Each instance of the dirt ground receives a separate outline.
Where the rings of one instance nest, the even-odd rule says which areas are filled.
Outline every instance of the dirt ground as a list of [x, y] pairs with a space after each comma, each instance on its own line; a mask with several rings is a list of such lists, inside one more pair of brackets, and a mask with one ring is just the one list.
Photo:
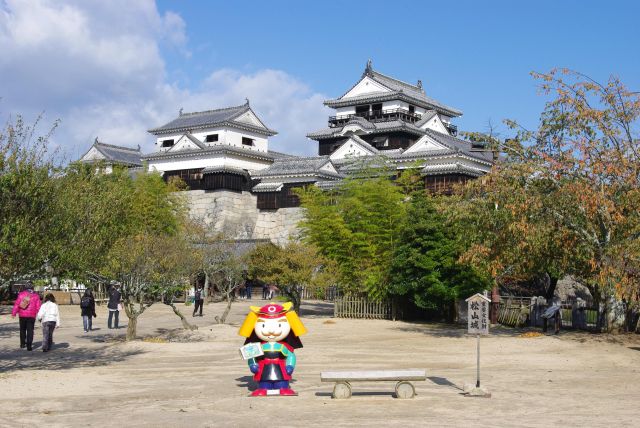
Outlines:
[[[342, 426], [390, 427], [395, 426], [476, 426], [499, 427], [526, 426], [637, 426], [640, 415], [640, 341], [637, 336], [615, 336], [562, 332], [559, 336], [521, 337], [523, 331], [496, 327], [481, 343], [481, 380], [492, 393], [492, 399], [463, 397], [463, 384], [475, 382], [475, 337], [466, 337], [465, 330], [443, 325], [370, 320], [331, 319], [332, 305], [320, 302], [305, 304], [301, 314], [310, 333], [302, 338], [305, 347], [297, 351], [298, 362], [292, 386], [300, 396], [253, 398], [246, 396], [252, 384], [251, 375], [238, 350], [243, 341], [236, 333], [250, 305], [261, 305], [262, 300], [235, 303], [227, 325], [214, 325], [213, 316], [222, 313], [222, 305], [206, 304], [203, 318], [190, 318], [201, 328], [193, 333], [184, 333], [178, 319], [167, 306], [155, 305], [139, 318], [139, 335], [146, 339], [124, 343], [125, 329], [107, 330], [105, 308], [99, 308], [94, 332], [83, 333], [79, 307], [62, 307], [62, 326], [54, 332], [55, 350], [45, 354], [40, 350], [41, 330], [36, 330], [36, 348], [31, 352], [19, 349], [17, 320], [10, 319], [8, 307], [0, 307], [0, 427], [44, 426], [53, 427], [97, 426], [148, 427], [253, 427], [268, 423], [279, 427]], [[354, 396], [347, 400], [331, 400], [332, 384], [320, 382], [320, 371], [332, 369], [381, 369], [388, 368], [426, 368], [428, 380], [415, 383], [418, 396], [410, 400], [393, 399], [394, 383], [354, 383]]]

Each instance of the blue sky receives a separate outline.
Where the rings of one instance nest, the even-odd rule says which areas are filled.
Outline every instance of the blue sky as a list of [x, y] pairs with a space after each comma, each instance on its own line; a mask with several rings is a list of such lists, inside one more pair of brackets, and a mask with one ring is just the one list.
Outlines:
[[489, 119], [499, 125], [504, 118], [513, 118], [533, 127], [544, 102], [528, 72], [570, 67], [603, 82], [613, 73], [634, 90], [640, 89], [639, 25], [640, 2], [628, 1], [486, 1], [433, 2], [273, 1], [218, 2], [165, 0], [154, 1], [0, 0], [0, 51], [9, 53], [0, 59], [0, 115], [24, 113], [29, 118], [44, 110], [46, 124], [59, 117], [62, 122], [54, 140], [73, 157], [87, 149], [96, 135], [110, 144], [141, 145], [144, 151], [152, 151], [152, 138], [144, 131], [171, 119], [182, 106], [187, 111], [241, 104], [246, 96], [267, 125], [280, 131], [272, 140], [272, 148], [300, 154], [315, 154], [316, 147], [304, 134], [324, 125], [329, 111], [321, 105], [324, 99], [339, 96], [359, 78], [368, 58], [372, 58], [374, 69], [411, 83], [420, 78], [428, 95], [464, 111], [456, 123], [463, 130], [484, 130]]

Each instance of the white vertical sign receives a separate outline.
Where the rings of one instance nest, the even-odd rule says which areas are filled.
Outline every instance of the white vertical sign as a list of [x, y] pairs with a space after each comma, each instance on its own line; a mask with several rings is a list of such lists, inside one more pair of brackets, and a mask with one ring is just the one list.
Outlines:
[[468, 334], [485, 335], [489, 334], [489, 306], [490, 300], [486, 297], [478, 293], [465, 300], [468, 302]]

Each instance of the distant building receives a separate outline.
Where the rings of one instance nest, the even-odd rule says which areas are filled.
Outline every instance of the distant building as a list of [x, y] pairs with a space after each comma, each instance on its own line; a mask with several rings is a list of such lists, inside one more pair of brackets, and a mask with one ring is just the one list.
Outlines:
[[102, 143], [96, 138], [93, 144], [87, 152], [81, 157], [79, 161], [85, 163], [94, 163], [103, 165], [106, 173], [111, 173], [114, 166], [119, 166], [134, 169], [138, 169], [142, 167], [142, 154], [138, 145], [135, 149], [127, 147]]
[[420, 81], [413, 85], [374, 71], [370, 60], [360, 78], [344, 95], [323, 103], [337, 111], [330, 117], [326, 128], [309, 133], [307, 137], [318, 142], [318, 156], [304, 157], [290, 155], [270, 150], [268, 138], [277, 133], [264, 124], [247, 102], [243, 105], [199, 112], [183, 113], [164, 125], [149, 130], [156, 138], [157, 151], [141, 156], [140, 151], [96, 142], [81, 160], [88, 161], [101, 160], [136, 167], [145, 162], [149, 171], [158, 171], [166, 180], [178, 176], [190, 187], [186, 193], [192, 215], [202, 217], [217, 230], [234, 239], [269, 239], [282, 244], [297, 232], [297, 222], [303, 217], [293, 188], [312, 185], [325, 189], [334, 188], [348, 174], [361, 168], [364, 160], [382, 160], [386, 166], [399, 171], [410, 168], [419, 171], [428, 190], [436, 192], [449, 192], [452, 185], [486, 174], [493, 166], [493, 153], [457, 137], [457, 127], [451, 122], [463, 112], [427, 96]]

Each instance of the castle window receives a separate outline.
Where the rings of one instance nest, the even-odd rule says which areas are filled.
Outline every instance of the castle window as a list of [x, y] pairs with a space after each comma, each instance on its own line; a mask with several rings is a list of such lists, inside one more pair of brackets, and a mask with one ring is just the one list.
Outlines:
[[218, 134], [210, 134], [206, 136], [206, 140], [204, 140], [208, 143], [213, 142], [217, 142], [219, 138], [218, 139]]
[[252, 146], [254, 145], [254, 140], [251, 138], [246, 137], [242, 137], [242, 143], [243, 145]]
[[411, 105], [410, 104], [408, 110], [410, 114], [414, 114], [415, 112], [415, 106]]
[[174, 144], [174, 139], [167, 139], [162, 141], [162, 147], [164, 148], [168, 147], [172, 147]]

